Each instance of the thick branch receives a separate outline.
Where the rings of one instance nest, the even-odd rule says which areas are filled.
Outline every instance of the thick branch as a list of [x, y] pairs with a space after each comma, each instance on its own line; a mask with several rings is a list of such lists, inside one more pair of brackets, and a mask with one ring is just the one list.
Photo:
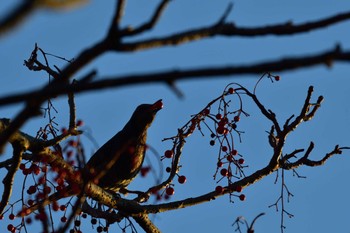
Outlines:
[[150, 233], [159, 233], [161, 232], [152, 222], [149, 218], [148, 215], [144, 214], [141, 214], [137, 216], [132, 217], [135, 219], [135, 220], [145, 232]]
[[264, 36], [269, 35], [283, 36], [303, 33], [318, 29], [321, 29], [334, 24], [350, 19], [350, 11], [320, 20], [318, 20], [311, 22], [294, 25], [290, 22], [271, 26], [253, 27], [255, 28], [237, 27], [232, 23], [214, 24], [210, 26], [197, 29], [190, 29], [190, 30], [174, 34], [169, 36], [157, 38], [153, 38], [130, 43], [125, 43], [116, 48], [117, 51], [135, 51], [167, 46], [172, 46], [217, 36], [227, 36], [231, 37], [235, 36], [248, 37]]
[[324, 64], [330, 60], [337, 61], [345, 61], [350, 62], [350, 51], [345, 52], [341, 52], [337, 49], [314, 55], [306, 55], [298, 57], [278, 59], [277, 60], [249, 65], [234, 66], [216, 67], [200, 68], [184, 70], [179, 70], [159, 72], [155, 73], [130, 75], [111, 77], [106, 78], [99, 81], [90, 82], [78, 82], [75, 86], [65, 85], [61, 85], [54, 87], [50, 87], [29, 92], [0, 98], [0, 105], [6, 105], [21, 102], [29, 99], [44, 98], [49, 98], [54, 96], [61, 95], [71, 92], [82, 92], [133, 85], [156, 83], [166, 83], [182, 80], [216, 78], [220, 76], [226, 76], [258, 74], [265, 73], [266, 71], [273, 72], [287, 71], [290, 70], [304, 68], [317, 65]]
[[4, 34], [10, 30], [14, 28], [19, 24], [24, 21], [24, 20], [36, 7], [36, 0], [22, 0], [16, 7], [16, 8], [9, 12], [0, 22], [0, 36]]
[[14, 177], [19, 167], [20, 163], [22, 159], [22, 156], [24, 149], [23, 145], [19, 142], [17, 142], [12, 144], [13, 148], [13, 158], [11, 166], [8, 171], [7, 175], [4, 178], [2, 182], [4, 185], [4, 189], [2, 194], [2, 198], [0, 204], [0, 216], [4, 210], [8, 203], [11, 196], [14, 179]]

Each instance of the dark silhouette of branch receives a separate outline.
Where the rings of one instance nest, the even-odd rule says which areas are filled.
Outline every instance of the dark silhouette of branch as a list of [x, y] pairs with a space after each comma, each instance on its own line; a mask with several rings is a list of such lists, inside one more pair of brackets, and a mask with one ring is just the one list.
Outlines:
[[129, 75], [103, 78], [101, 79], [103, 80], [87, 82], [89, 81], [77, 82], [74, 86], [66, 85], [60, 85], [53, 87], [50, 86], [45, 88], [21, 94], [10, 95], [5, 97], [0, 98], [0, 105], [7, 105], [33, 99], [42, 98], [46, 99], [51, 97], [65, 94], [71, 92], [83, 92], [109, 88], [113, 88], [133, 85], [153, 83], [165, 83], [193, 79], [204, 79], [222, 76], [234, 76], [241, 75], [260, 74], [267, 71], [274, 72], [278, 72], [304, 68], [322, 64], [326, 64], [330, 61], [341, 61], [350, 62], [350, 51], [343, 52], [336, 48], [336, 49], [327, 51], [314, 55], [306, 55], [292, 58], [290, 57], [249, 65], [236, 66], [214, 67], [166, 71], [153, 73]]
[[86, 1], [82, 0], [66, 0], [62, 1], [42, 0], [23, 0], [17, 4], [4, 18], [0, 20], [0, 36], [2, 36], [8, 32], [8, 31], [12, 30], [27, 19], [35, 10], [45, 7], [51, 9], [63, 9], [72, 8], [77, 5], [82, 4]]
[[144, 214], [139, 214], [141, 215], [135, 216], [133, 217], [136, 222], [140, 225], [145, 232], [154, 233], [159, 233], [161, 232], [153, 223], [149, 218], [148, 215]]
[[[105, 38], [90, 48], [85, 50], [72, 62], [64, 68], [60, 74], [60, 78], [57, 78], [43, 88], [42, 91], [51, 91], [65, 84], [74, 74], [88, 63], [102, 54], [110, 50], [121, 51], [133, 51], [168, 45], [174, 45], [200, 39], [211, 36], [220, 35], [232, 36], [236, 35], [243, 36], [253, 36], [269, 35], [273, 34], [278, 35], [289, 35], [297, 33], [305, 32], [316, 29], [325, 27], [332, 24], [346, 20], [350, 18], [350, 13], [344, 13], [321, 20], [313, 22], [301, 24], [294, 26], [290, 23], [287, 24], [256, 28], [238, 28], [232, 24], [215, 24], [210, 27], [189, 31], [158, 39], [152, 39], [144, 41], [140, 41], [135, 43], [121, 43], [120, 36], [122, 36], [119, 29], [112, 26], [121, 21], [124, 0], [119, 0], [117, 6], [116, 14], [112, 20], [109, 32]], [[35, 100], [29, 99], [21, 112], [12, 120], [11, 124], [0, 136], [0, 152], [6, 142], [11, 136], [18, 129], [30, 118], [39, 114], [39, 110], [41, 105], [46, 99], [45, 95], [39, 95]], [[229, 67], [229, 68], [200, 71], [201, 76], [208, 76], [229, 75], [233, 73], [231, 69], [236, 69], [236, 73], [241, 73], [247, 67], [240, 67], [236, 68]], [[162, 2], [156, 10], [153, 18], [156, 19], [166, 4]], [[263, 64], [268, 67], [256, 67], [252, 69], [255, 74], [259, 68], [264, 68], [259, 72], [274, 71], [267, 68], [272, 64]], [[281, 61], [285, 63], [285, 70], [296, 68], [294, 64], [288, 61]], [[316, 64], [321, 61], [307, 60], [305, 67]], [[327, 65], [333, 60], [341, 59], [342, 58], [330, 56], [327, 61]], [[342, 54], [337, 51], [338, 56], [342, 55], [348, 58], [348, 53]], [[193, 76], [190, 71], [188, 75], [182, 76]], [[247, 71], [243, 73], [252, 73], [252, 71]], [[282, 70], [279, 68], [275, 67], [275, 70]]]
[[24, 151], [24, 147], [22, 143], [19, 141], [20, 142], [16, 142], [12, 143], [13, 149], [13, 157], [11, 165], [8, 170], [7, 174], [4, 178], [2, 182], [4, 186], [4, 187], [0, 204], [0, 214], [2, 214], [4, 210], [8, 203], [12, 193], [12, 189], [14, 180], [14, 177], [18, 169], [22, 159], [22, 155]]
[[162, 37], [158, 37], [134, 42], [120, 44], [115, 50], [121, 52], [136, 51], [159, 47], [172, 46], [217, 36], [224, 36], [231, 37], [235, 36], [244, 37], [252, 37], [272, 35], [281, 36], [291, 35], [304, 33], [319, 29], [323, 29], [331, 25], [348, 20], [350, 19], [350, 12], [343, 13], [320, 20], [295, 25], [291, 22], [269, 26], [253, 27], [239, 27], [232, 23], [212, 24], [214, 25], [196, 29], [192, 29], [182, 32], [176, 33], [172, 35]]
[[130, 28], [124, 29], [123, 33], [122, 31], [123, 36], [128, 36], [139, 35], [142, 33], [152, 29], [156, 25], [165, 9], [169, 3], [171, 1], [169, 0], [162, 0], [158, 6], [154, 13], [149, 21], [135, 28], [136, 29]]
[[9, 12], [0, 22], [0, 36], [4, 35], [5, 33], [14, 28], [19, 24], [24, 21], [25, 18], [32, 13], [33, 10], [35, 10], [35, 4], [36, 0], [22, 0], [16, 7], [16, 8]]

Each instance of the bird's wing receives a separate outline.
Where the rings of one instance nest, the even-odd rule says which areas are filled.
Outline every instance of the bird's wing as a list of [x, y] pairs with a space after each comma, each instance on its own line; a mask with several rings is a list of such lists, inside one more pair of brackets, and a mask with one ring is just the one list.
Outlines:
[[101, 147], [99, 148], [86, 164], [85, 169], [89, 174], [93, 176], [92, 178], [97, 179], [103, 177], [106, 172], [110, 169], [125, 151], [129, 146], [130, 142], [121, 130], [119, 133], [118, 133], [108, 141]]

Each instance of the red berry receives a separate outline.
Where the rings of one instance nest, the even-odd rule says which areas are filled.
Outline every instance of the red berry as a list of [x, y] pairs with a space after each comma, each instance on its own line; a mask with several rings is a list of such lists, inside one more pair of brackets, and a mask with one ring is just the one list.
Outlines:
[[142, 167], [140, 171], [140, 173], [142, 177], [145, 177], [147, 174], [151, 169], [152, 168], [148, 166], [146, 167]]
[[165, 157], [168, 158], [172, 158], [174, 154], [172, 150], [166, 150], [164, 154]]
[[35, 175], [39, 175], [41, 171], [39, 167], [36, 165], [37, 166], [33, 167], [32, 171]]
[[175, 191], [173, 187], [170, 187], [166, 188], [166, 194], [170, 196], [173, 195], [174, 195]]
[[61, 130], [62, 134], [67, 134], [68, 132], [69, 131], [65, 128], [62, 128]]
[[225, 168], [224, 168], [220, 170], [220, 174], [223, 176], [227, 176], [228, 174], [228, 170]]
[[45, 197], [44, 193], [39, 192], [38, 194], [37, 192], [36, 199], [44, 199]]
[[226, 147], [228, 146], [222, 146], [221, 149], [223, 152], [226, 152], [228, 148]]
[[81, 126], [85, 123], [81, 120], [78, 120], [76, 124], [76, 126], [80, 127]]
[[61, 220], [60, 218], [61, 222], [67, 222], [67, 217], [63, 216], [62, 218], [61, 216]]
[[186, 176], [183, 175], [178, 177], [178, 181], [180, 184], [184, 184], [186, 181]]
[[231, 152], [231, 156], [232, 155], [234, 156], [238, 154], [238, 151], [236, 150], [232, 150]]
[[224, 127], [219, 126], [217, 129], [217, 133], [220, 134], [227, 134], [228, 132], [228, 130]]
[[68, 158], [72, 156], [73, 155], [73, 151], [71, 150], [70, 150], [66, 152], [66, 154]]
[[227, 118], [222, 118], [218, 123], [218, 127], [223, 127], [228, 123]]
[[69, 140], [68, 143], [69, 145], [73, 147], [77, 147], [78, 146], [78, 142], [73, 140]]
[[243, 201], [247, 198], [246, 197], [244, 194], [241, 194], [239, 197], [240, 200]]
[[54, 211], [58, 211], [60, 208], [60, 207], [57, 202], [58, 201], [54, 201], [52, 204], [52, 208]]
[[4, 218], [4, 216], [2, 215], [0, 215], [0, 220], [3, 220]]
[[91, 221], [92, 226], [93, 225], [97, 224], [97, 219], [96, 218], [92, 218]]
[[158, 201], [162, 200], [162, 196], [159, 194], [156, 195], [156, 200]]
[[43, 165], [41, 168], [42, 172], [46, 173], [47, 171], [48, 170], [46, 165]]
[[224, 188], [221, 186], [216, 186], [215, 191], [217, 194], [222, 194], [224, 192]]
[[61, 205], [60, 208], [61, 211], [65, 211], [66, 210], [66, 206], [65, 205]]
[[204, 108], [203, 113], [204, 116], [209, 115], [210, 111], [209, 109], [205, 109]]
[[280, 79], [280, 75], [279, 77], [278, 75], [274, 77], [276, 81], [279, 81]]
[[243, 188], [241, 187], [243, 186], [237, 186], [235, 190], [238, 192], [241, 192]]
[[232, 155], [229, 155], [225, 158], [230, 162], [234, 161], [233, 160], [233, 159]]
[[11, 224], [10, 223], [7, 227], [7, 230], [12, 232], [13, 230], [14, 232], [15, 227]]
[[25, 176], [31, 173], [30, 169], [29, 169], [26, 168], [22, 170], [23, 175], [25, 175]]
[[234, 92], [234, 88], [230, 87], [228, 90], [229, 95], [230, 94], [233, 94]]
[[235, 122], [239, 122], [240, 121], [240, 117], [239, 116], [235, 116], [234, 119]]
[[239, 164], [244, 164], [245, 160], [242, 158], [241, 157], [238, 161]]
[[29, 224], [33, 223], [32, 222], [32, 219], [28, 217], [26, 219], [26, 223]]
[[12, 212], [9, 216], [10, 221], [11, 220], [14, 220], [15, 218], [15, 216]]
[[220, 161], [218, 162], [217, 163], [217, 167], [222, 167], [223, 165], [224, 164]]
[[97, 232], [102, 232], [103, 231], [103, 227], [101, 226], [99, 226], [96, 228]]
[[74, 225], [79, 227], [81, 225], [81, 221], [79, 220], [75, 220], [74, 223]]
[[40, 184], [44, 184], [46, 181], [46, 177], [45, 176], [41, 176], [38, 180], [39, 185]]
[[36, 186], [32, 185], [28, 188], [27, 193], [30, 194], [34, 194], [35, 193], [37, 189]]
[[25, 164], [21, 163], [19, 167], [19, 169], [23, 171], [25, 168]]
[[50, 194], [51, 192], [51, 187], [47, 186], [45, 186], [44, 189], [44, 193], [46, 194]]
[[222, 116], [219, 112], [216, 116], [216, 119], [219, 120], [223, 117]]
[[29, 199], [27, 202], [29, 206], [33, 206], [35, 202], [33, 201], [35, 200]]

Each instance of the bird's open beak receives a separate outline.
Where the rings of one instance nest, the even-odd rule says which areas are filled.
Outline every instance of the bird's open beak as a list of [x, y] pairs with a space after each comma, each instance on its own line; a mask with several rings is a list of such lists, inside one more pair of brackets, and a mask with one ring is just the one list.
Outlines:
[[163, 103], [161, 98], [160, 100], [156, 101], [151, 107], [152, 111], [158, 111], [163, 108]]

